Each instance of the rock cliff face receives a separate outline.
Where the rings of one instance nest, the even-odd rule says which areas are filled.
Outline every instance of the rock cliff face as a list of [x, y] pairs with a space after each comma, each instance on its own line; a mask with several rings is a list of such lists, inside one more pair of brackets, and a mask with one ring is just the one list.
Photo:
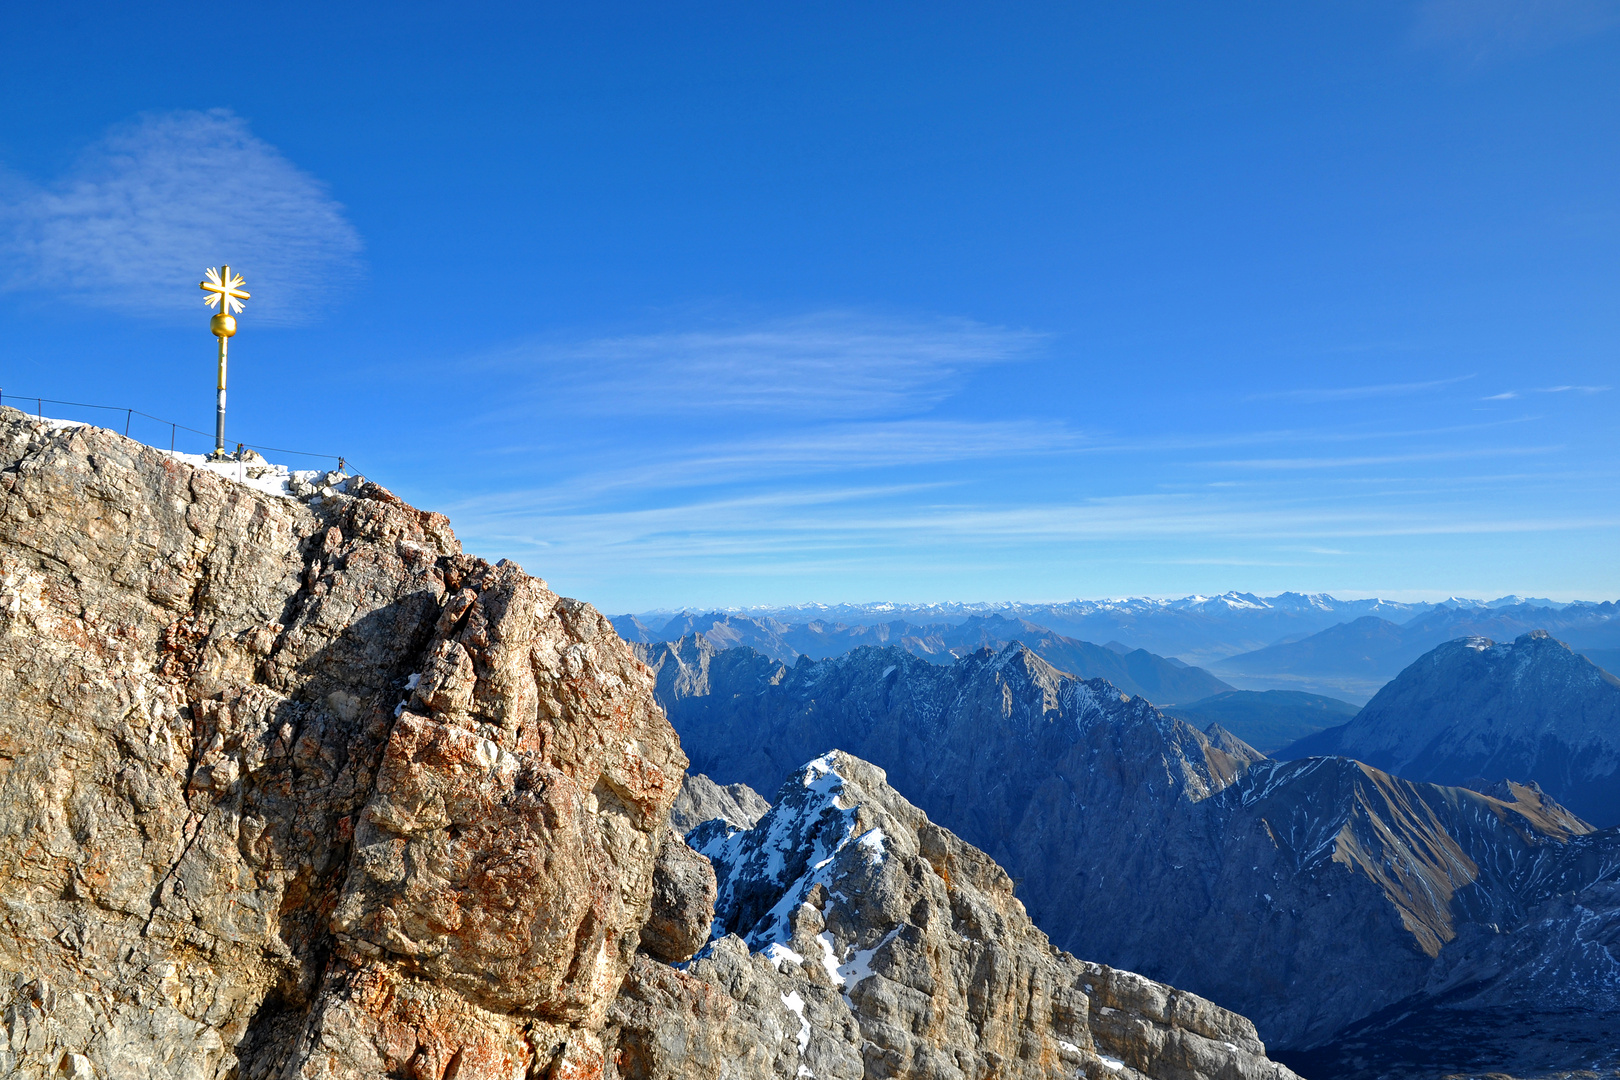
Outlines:
[[1446, 642], [1416, 660], [1380, 691], [1352, 721], [1297, 742], [1278, 756], [1344, 754], [1412, 780], [1460, 785], [1478, 777], [1534, 782], [1583, 818], [1602, 826], [1620, 825], [1620, 680], [1540, 630], [1504, 644], [1477, 636]]
[[415, 510], [364, 480], [310, 503], [262, 494], [96, 428], [54, 426], [5, 409], [0, 415], [0, 985], [6, 1028], [0, 1075], [24, 1077], [589, 1077], [602, 1069], [600, 1032], [648, 919], [666, 819], [687, 761], [652, 697], [652, 678], [591, 607], [561, 598], [511, 564], [493, 566], [462, 554], [444, 518]]
[[1033, 919], [1064, 949], [1182, 987], [1250, 1016], [1269, 1044], [1295, 1048], [1322, 1044], [1346, 1026], [1399, 1001], [1429, 993], [1454, 941], [1530, 932], [1537, 907], [1620, 877], [1620, 834], [1599, 833], [1532, 788], [1511, 784], [1486, 792], [1408, 782], [1356, 762], [1335, 758], [1273, 763], [1214, 727], [1205, 734], [1101, 683], [1070, 681], [1021, 648], [974, 655], [943, 669], [893, 649], [866, 649], [832, 660], [784, 667], [745, 649], [717, 652], [693, 639], [643, 649], [659, 675], [659, 694], [697, 767], [718, 778], [757, 784], [788, 761], [832, 743], [885, 768], [890, 782], [935, 820], [980, 847], [1011, 872]]
[[1286, 1080], [1294, 1075], [1268, 1059], [1251, 1023], [1240, 1016], [1137, 975], [1083, 962], [1055, 949], [1027, 917], [1007, 875], [982, 853], [933, 823], [889, 786], [881, 769], [834, 751], [809, 762], [781, 788], [775, 806], [749, 830], [716, 821], [698, 831], [720, 879], [715, 942], [682, 974], [644, 961], [636, 967], [613, 1013], [619, 1075], [628, 1078], [744, 1078], [813, 1076], [829, 1080], [900, 1077], [928, 1080], [965, 1078], [1134, 1077]]

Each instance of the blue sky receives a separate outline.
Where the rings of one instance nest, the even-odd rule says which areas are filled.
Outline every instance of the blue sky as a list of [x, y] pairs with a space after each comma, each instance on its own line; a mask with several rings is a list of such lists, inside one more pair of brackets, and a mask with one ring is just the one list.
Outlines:
[[449, 514], [470, 551], [507, 558], [607, 610], [872, 599], [974, 600], [1290, 589], [1409, 598], [1511, 593], [1608, 599], [1620, 594], [1616, 349], [1620, 330], [1620, 2], [1428, 0], [1366, 4], [243, 6], [233, 9], [6, 6], [0, 21], [0, 299], [0, 390], [122, 405], [211, 429], [213, 347], [196, 283], [205, 267], [231, 261], [254, 293], [232, 346], [230, 438], [342, 454], [408, 500]]

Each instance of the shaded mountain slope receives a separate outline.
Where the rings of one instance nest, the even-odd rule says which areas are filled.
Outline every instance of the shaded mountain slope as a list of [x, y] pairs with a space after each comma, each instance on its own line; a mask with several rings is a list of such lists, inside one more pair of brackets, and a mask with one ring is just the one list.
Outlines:
[[1543, 632], [1538, 630], [1501, 645], [1483, 637], [1444, 643], [1409, 666], [1348, 723], [1303, 739], [1280, 753], [1286, 757], [1343, 753], [1410, 779], [1457, 784], [1475, 777], [1507, 777], [1535, 782], [1582, 817], [1604, 826], [1620, 824], [1620, 680]]
[[695, 763], [711, 775], [758, 785], [823, 744], [841, 745], [887, 769], [890, 782], [925, 811], [1008, 867], [1033, 918], [1065, 949], [1184, 987], [1252, 1017], [1268, 1043], [1307, 1047], [1387, 1005], [1425, 990], [1437, 959], [1465, 926], [1481, 923], [1511, 934], [1538, 902], [1613, 878], [1620, 840], [1610, 834], [1577, 844], [1591, 828], [1527, 787], [1504, 788], [1494, 794], [1412, 783], [1344, 759], [1273, 763], [1217, 728], [1203, 733], [1102, 682], [1070, 680], [1020, 646], [974, 654], [944, 669], [896, 649], [862, 650], [832, 660], [782, 665], [745, 649], [717, 651], [700, 639], [642, 649], [658, 677], [658, 694]]
[[770, 804], [749, 786], [739, 783], [720, 786], [704, 774], [699, 773], [686, 776], [670, 812], [671, 827], [683, 836], [702, 823], [713, 820], [723, 821], [735, 828], [751, 828], [770, 808]]
[[[1514, 933], [1501, 933], [1482, 923], [1467, 924], [1443, 952], [1424, 990], [1348, 1027], [1328, 1044], [1283, 1057], [1306, 1076], [1372, 1080], [1428, 1080], [1436, 1076], [1484, 1074], [1528, 1078], [1607, 1075], [1620, 1068], [1620, 884], [1611, 878], [1572, 892], [1557, 892], [1528, 911]], [[1601, 835], [1573, 840], [1570, 846], [1595, 858], [1606, 844]]]

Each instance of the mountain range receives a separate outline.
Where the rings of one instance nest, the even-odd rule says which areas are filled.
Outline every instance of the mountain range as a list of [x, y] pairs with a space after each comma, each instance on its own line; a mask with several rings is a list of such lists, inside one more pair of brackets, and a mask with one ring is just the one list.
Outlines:
[[[1326, 594], [1281, 593], [1270, 598], [1236, 591], [1213, 596], [1194, 595], [1177, 599], [1135, 598], [1067, 601], [1062, 603], [818, 604], [726, 610], [703, 618], [734, 616], [789, 625], [816, 623], [860, 628], [899, 621], [920, 625], [957, 624], [979, 615], [1026, 620], [1066, 636], [1094, 642], [1120, 641], [1162, 656], [1176, 656], [1191, 664], [1204, 665], [1223, 657], [1257, 649], [1291, 636], [1300, 637], [1367, 614], [1404, 621], [1435, 606], [1371, 599], [1341, 600]], [[701, 628], [694, 623], [680, 632], [671, 632], [688, 612], [657, 611], [613, 620], [627, 641], [672, 640]], [[1520, 600], [1514, 596], [1494, 601], [1450, 601], [1457, 604], [1487, 607]], [[639, 636], [639, 631], [659, 627], [654, 640]]]
[[[615, 1010], [620, 1071], [628, 1077], [769, 1077], [1045, 1080], [1060, 1077], [1158, 1077], [1164, 1080], [1297, 1080], [1294, 1073], [1270, 1060], [1250, 1021], [1193, 995], [1056, 950], [1025, 912], [1006, 873], [983, 853], [932, 821], [888, 784], [881, 768], [833, 750], [793, 769], [762, 816], [747, 825], [720, 816], [685, 835], [711, 866], [712, 931], [707, 945], [676, 974], [648, 961], [634, 967]], [[717, 797], [716, 785], [690, 777], [681, 797], [695, 808]], [[724, 1023], [705, 1022], [716, 1001], [732, 1008]]]
[[[638, 649], [657, 676], [657, 693], [696, 768], [719, 779], [763, 786], [824, 746], [835, 745], [887, 769], [889, 781], [930, 816], [1007, 866], [1032, 917], [1064, 949], [1174, 983], [1251, 1016], [1266, 1042], [1298, 1053], [1332, 1054], [1342, 1034], [1397, 1005], [1410, 1013], [1436, 1004], [1469, 971], [1476, 1010], [1514, 1012], [1518, 1060], [1568, 1061], [1564, 1047], [1523, 1034], [1526, 1011], [1593, 1016], [1612, 1006], [1620, 961], [1601, 944], [1620, 864], [1620, 834], [1595, 830], [1537, 789], [1506, 783], [1480, 790], [1413, 782], [1343, 757], [1272, 762], [1216, 725], [1202, 732], [1101, 681], [1069, 679], [1021, 645], [981, 651], [941, 668], [891, 646], [787, 666], [746, 648], [720, 650], [695, 637]], [[1571, 986], [1555, 969], [1530, 963], [1544, 937], [1597, 965], [1592, 978]]]
[[[0, 1076], [22, 1080], [473, 1080], [526, 1077], [554, 1080], [985, 1080], [989, 1079], [1291, 1080], [1244, 1018], [1183, 990], [1059, 952], [1031, 921], [999, 866], [902, 799], [872, 766], [837, 753], [794, 762], [800, 794], [770, 807], [745, 787], [699, 782], [653, 694], [657, 680], [591, 605], [559, 596], [508, 559], [493, 565], [463, 552], [447, 522], [360, 478], [331, 474], [282, 496], [111, 433], [0, 409]], [[714, 865], [672, 830], [681, 813], [702, 818], [728, 835]], [[779, 895], [750, 926], [735, 900]], [[764, 924], [781, 907], [790, 936], [766, 943]]]
[[791, 625], [770, 619], [712, 613], [704, 616], [680, 615], [655, 630], [632, 616], [619, 616], [614, 623], [626, 640], [642, 643], [674, 641], [698, 633], [717, 648], [748, 646], [767, 656], [790, 664], [800, 656], [821, 659], [839, 655], [858, 647], [894, 645], [932, 663], [948, 664], [983, 647], [998, 650], [1017, 639], [1058, 669], [1083, 678], [1105, 678], [1123, 690], [1162, 704], [1197, 701], [1234, 689], [1203, 669], [1114, 642], [1104, 646], [1064, 636], [1031, 621], [999, 615], [973, 615], [957, 623], [914, 624], [903, 620], [867, 625], [831, 624], [818, 621]]
[[1402, 623], [1369, 614], [1298, 639], [1279, 642], [1265, 648], [1224, 658], [1214, 665], [1215, 671], [1246, 686], [1258, 679], [1272, 686], [1331, 694], [1359, 702], [1365, 701], [1416, 659], [1443, 642], [1466, 636], [1510, 638], [1536, 630], [1549, 631], [1580, 649], [1613, 649], [1620, 644], [1620, 604], [1579, 602], [1557, 607], [1531, 602], [1486, 607], [1443, 604]]
[[[1197, 669], [1105, 634], [1097, 646], [1006, 610], [907, 623], [896, 644], [780, 659], [696, 634], [630, 649], [601, 615], [506, 561], [494, 565], [462, 552], [447, 522], [360, 478], [329, 473], [282, 496], [112, 434], [0, 410], [0, 1074], [36, 1080], [134, 1075], [199, 1080], [465, 1080], [480, 1076], [663, 1080], [780, 1078], [1275, 1080], [1509, 1074], [1523, 1078], [1620, 1070], [1620, 831], [1612, 822], [1616, 680], [1545, 633], [1442, 642], [1412, 662], [1361, 712], [1317, 738], [1398, 770], [1337, 755], [1270, 760], [1225, 725], [1343, 716], [1331, 701], [1227, 689], [1171, 707], [1049, 663], [1036, 650], [1107, 668], [1166, 701]], [[1571, 644], [1598, 651], [1612, 611], [1515, 602], [1445, 607], [1500, 629], [1530, 611], [1563, 613]], [[1284, 605], [1232, 596], [1172, 607], [1173, 618], [1273, 619]]]

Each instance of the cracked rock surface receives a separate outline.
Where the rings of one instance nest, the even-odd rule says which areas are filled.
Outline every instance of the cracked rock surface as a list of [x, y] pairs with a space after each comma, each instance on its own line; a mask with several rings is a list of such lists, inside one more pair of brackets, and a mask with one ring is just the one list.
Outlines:
[[41, 421], [0, 409], [0, 999], [0, 1076], [165, 1078], [591, 1076], [603, 1068], [599, 1030], [633, 960], [652, 897], [655, 862], [686, 760], [652, 696], [652, 678], [592, 607], [559, 597], [511, 563], [494, 566], [463, 554], [446, 521], [355, 477], [342, 492], [306, 501], [263, 494], [103, 430]]

